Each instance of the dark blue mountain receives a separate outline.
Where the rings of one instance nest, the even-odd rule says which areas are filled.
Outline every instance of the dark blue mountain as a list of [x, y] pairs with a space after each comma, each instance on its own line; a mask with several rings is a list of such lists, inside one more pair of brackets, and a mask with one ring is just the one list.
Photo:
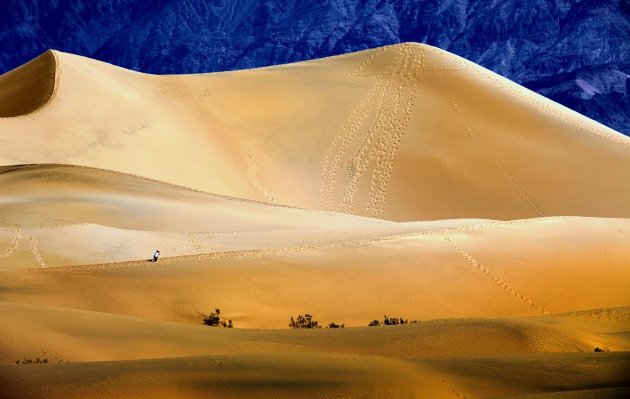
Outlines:
[[406, 41], [424, 42], [463, 56], [625, 134], [630, 136], [630, 0], [434, 0], [414, 1], [392, 0], [209, 0], [48, 0], [1, 0], [0, 5], [0, 72], [5, 72], [33, 58], [49, 48], [85, 55], [124, 67], [150, 73], [193, 73], [246, 68], [304, 60]]

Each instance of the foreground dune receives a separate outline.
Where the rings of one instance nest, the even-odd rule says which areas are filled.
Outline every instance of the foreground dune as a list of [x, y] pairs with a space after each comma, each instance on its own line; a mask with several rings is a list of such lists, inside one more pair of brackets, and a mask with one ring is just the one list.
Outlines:
[[[0, 398], [167, 397], [241, 397], [620, 398], [630, 396], [630, 140], [456, 56], [426, 45], [405, 44], [315, 61], [239, 72], [183, 76], [144, 75], [69, 54], [51, 51], [0, 79]], [[344, 324], [340, 329], [290, 330], [289, 319], [309, 312], [321, 325]], [[202, 318], [217, 307], [235, 329], [204, 327]], [[392, 326], [367, 327], [385, 315], [419, 322]], [[158, 247], [163, 255], [156, 264], [147, 260]]]
[[[2, 367], [1, 381], [10, 383], [6, 396], [12, 398], [61, 397], [71, 398], [92, 397], [132, 397], [139, 398], [162, 397], [295, 397], [308, 398], [353, 397], [377, 398], [388, 397], [506, 397], [523, 398], [520, 394], [536, 392], [535, 398], [624, 398], [630, 390], [619, 385], [628, 382], [622, 371], [630, 366], [626, 353], [598, 355], [588, 354], [531, 355], [520, 357], [488, 358], [453, 361], [407, 361], [388, 358], [324, 353], [286, 354], [282, 353], [182, 358], [155, 360], [48, 365], [46, 373], [40, 366]], [[583, 367], [584, 363], [596, 363], [596, 373]], [[465, 388], [472, 380], [477, 387], [473, 390]], [[528, 371], [517, 375], [509, 371], [515, 369]], [[549, 375], [558, 376], [550, 382]]]
[[549, 353], [592, 352], [593, 347], [607, 347], [613, 351], [630, 351], [630, 336], [618, 332], [630, 324], [630, 308], [609, 308], [534, 317], [501, 319], [493, 318], [431, 320], [399, 326], [366, 327], [297, 331], [285, 329], [216, 329], [197, 324], [187, 324], [112, 314], [47, 306], [0, 302], [0, 308], [7, 319], [11, 318], [12, 323], [3, 323], [1, 331], [5, 343], [12, 342], [11, 346], [6, 346], [0, 355], [3, 364], [12, 364], [24, 358], [48, 357], [51, 362], [80, 362], [138, 360], [149, 358], [188, 357], [198, 355], [228, 355], [277, 352], [296, 353], [332, 352], [412, 359], [464, 358]]
[[[527, 393], [551, 393], [559, 391], [580, 391], [574, 397], [621, 397], [629, 392], [625, 370], [630, 366], [629, 351], [630, 341], [627, 336], [615, 337], [610, 333], [629, 326], [630, 312], [629, 308], [512, 320], [470, 319], [432, 321], [403, 326], [349, 328], [337, 330], [298, 331], [278, 330], [223, 330], [199, 326], [40, 306], [0, 303], [2, 314], [11, 316], [12, 324], [3, 323], [0, 332], [7, 342], [17, 341], [12, 350], [0, 353], [2, 362], [23, 357], [48, 359], [51, 363], [0, 367], [0, 382], [9, 388], [2, 397], [137, 397], [170, 396], [186, 397], [213, 396], [246, 397], [284, 395], [295, 397], [392, 397], [462, 397], [509, 396]], [[615, 353], [589, 353], [593, 344], [612, 343]], [[597, 315], [610, 317], [596, 327], [591, 323]]]

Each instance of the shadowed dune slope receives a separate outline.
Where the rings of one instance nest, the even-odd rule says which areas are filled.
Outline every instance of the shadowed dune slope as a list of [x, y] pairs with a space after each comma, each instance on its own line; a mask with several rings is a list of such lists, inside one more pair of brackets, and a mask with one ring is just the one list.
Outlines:
[[[630, 351], [630, 337], [612, 334], [630, 329], [630, 308], [591, 309], [581, 315], [574, 313], [529, 318], [495, 319], [458, 319], [426, 321], [400, 326], [309, 330], [226, 329], [210, 328], [199, 323], [192, 325], [102, 313], [35, 305], [0, 302], [1, 316], [0, 334], [6, 344], [0, 351], [0, 364], [12, 364], [24, 358], [47, 358], [53, 363], [61, 361], [79, 362], [133, 360], [204, 355], [226, 355], [281, 352], [302, 353], [330, 352], [413, 359], [468, 358], [475, 356], [491, 356], [539, 353], [591, 352], [595, 346], [607, 347], [615, 351]], [[592, 324], [598, 318], [600, 323]]]
[[[325, 209], [401, 221], [465, 218], [509, 219], [561, 215], [598, 216], [630, 216], [630, 139], [621, 135], [456, 56], [429, 46], [409, 43], [308, 62], [244, 71], [200, 75], [158, 76], [140, 74], [78, 56], [55, 52], [60, 70], [57, 93], [50, 104], [30, 118], [5, 118], [0, 121], [0, 164], [67, 163], [121, 171], [220, 194], [314, 209]], [[22, 72], [12, 71], [1, 79], [28, 83], [36, 80], [37, 59]], [[22, 91], [21, 97], [42, 97], [32, 90]], [[592, 192], [607, 198], [605, 202], [592, 200]], [[10, 99], [4, 98], [2, 107], [9, 107]], [[10, 79], [16, 73], [25, 76]]]
[[57, 75], [57, 63], [54, 51], [48, 51], [30, 62], [14, 70], [0, 76], [0, 118], [13, 117], [25, 115], [40, 110], [46, 103], [50, 101], [54, 93]]
[[[629, 338], [615, 340], [610, 333], [628, 328], [628, 308], [603, 310], [601, 314], [615, 314], [621, 318], [595, 325], [590, 320], [580, 324], [578, 315], [505, 320], [442, 320], [402, 326], [306, 331], [269, 330], [227, 330], [89, 312], [1, 302], [0, 316], [12, 322], [0, 324], [4, 344], [0, 353], [0, 384], [5, 388], [0, 394], [0, 398], [63, 397], [267, 397], [277, 395], [291, 397], [432, 397], [439, 398], [476, 397], [509, 397], [526, 394], [544, 394], [548, 397], [593, 398], [621, 397], [628, 392], [628, 358]], [[615, 343], [616, 353], [590, 353], [591, 346]], [[49, 364], [7, 365], [26, 358], [47, 360]]]
[[[373, 398], [393, 397], [402, 398], [456, 398], [467, 397], [506, 398], [526, 394], [541, 394], [553, 398], [623, 398], [630, 392], [627, 387], [628, 379], [623, 371], [629, 368], [628, 352], [603, 354], [548, 354], [454, 361], [409, 361], [380, 357], [323, 353], [283, 353], [193, 357], [150, 360], [47, 365], [0, 366], [0, 382], [8, 387], [0, 397], [25, 399], [42, 397], [53, 398], [113, 397], [132, 398], [177, 397], [185, 398], [214, 397], [257, 398], [262, 397], [337, 398], [350, 397]], [[597, 368], [584, 366], [596, 362]], [[527, 371], [518, 374], [514, 370]]]

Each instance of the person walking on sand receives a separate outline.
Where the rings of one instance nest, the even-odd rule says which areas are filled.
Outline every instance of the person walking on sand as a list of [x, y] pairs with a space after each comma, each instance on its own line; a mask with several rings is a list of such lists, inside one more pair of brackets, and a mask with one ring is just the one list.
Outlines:
[[158, 250], [156, 250], [153, 255], [153, 262], [157, 262], [160, 255], [160, 251]]

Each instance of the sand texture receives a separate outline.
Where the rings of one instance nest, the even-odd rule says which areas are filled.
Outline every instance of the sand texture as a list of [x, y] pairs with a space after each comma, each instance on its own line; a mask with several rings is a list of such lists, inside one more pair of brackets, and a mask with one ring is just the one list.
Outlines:
[[[428, 46], [408, 43], [302, 63], [226, 73], [166, 76], [145, 75], [54, 50], [0, 77], [0, 398], [199, 398], [203, 397], [404, 398], [498, 398], [577, 399], [630, 397], [630, 139], [456, 56]], [[333, 322], [346, 328], [289, 330], [290, 317], [308, 313], [324, 327]], [[203, 316], [218, 307], [235, 329], [203, 326]], [[368, 327], [368, 323], [385, 315], [419, 322], [401, 325]], [[158, 247], [163, 255], [157, 264], [148, 260]]]

